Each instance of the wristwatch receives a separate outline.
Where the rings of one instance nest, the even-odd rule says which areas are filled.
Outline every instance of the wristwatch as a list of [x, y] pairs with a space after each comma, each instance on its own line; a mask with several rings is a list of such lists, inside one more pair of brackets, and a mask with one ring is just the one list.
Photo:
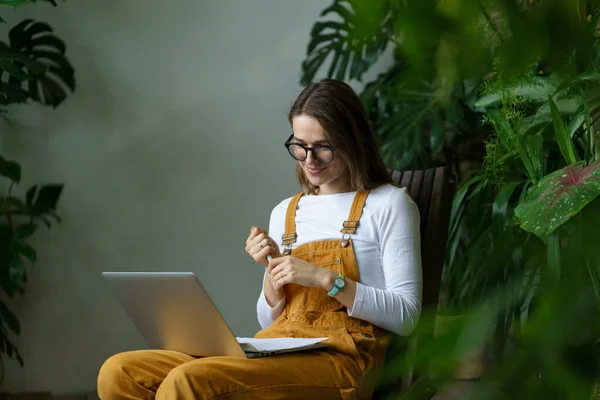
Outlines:
[[328, 293], [328, 295], [332, 297], [336, 295], [345, 285], [345, 278], [343, 274], [339, 273], [337, 278], [335, 279], [333, 287]]

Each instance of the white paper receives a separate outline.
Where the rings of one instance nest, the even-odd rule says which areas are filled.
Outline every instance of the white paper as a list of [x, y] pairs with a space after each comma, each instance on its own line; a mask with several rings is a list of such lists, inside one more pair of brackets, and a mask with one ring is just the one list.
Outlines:
[[245, 351], [263, 352], [295, 349], [297, 350], [311, 348], [323, 341], [328, 339], [327, 337], [315, 338], [248, 338], [238, 337], [237, 340]]

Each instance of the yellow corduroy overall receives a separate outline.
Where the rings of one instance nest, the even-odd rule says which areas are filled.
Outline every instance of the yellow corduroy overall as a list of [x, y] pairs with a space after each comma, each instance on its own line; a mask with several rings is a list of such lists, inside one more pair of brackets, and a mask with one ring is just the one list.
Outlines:
[[[288, 283], [285, 287], [287, 302], [286, 307], [274, 323], [255, 334], [256, 338], [281, 337], [327, 337], [327, 349], [285, 354], [260, 358], [215, 357], [197, 358], [181, 353], [163, 350], [146, 350], [125, 352], [114, 355], [103, 364], [98, 377], [98, 394], [102, 400], [145, 399], [169, 400], [182, 399], [259, 399], [264, 400], [287, 399], [368, 399], [372, 393], [377, 375], [376, 370], [382, 365], [390, 338], [389, 333], [365, 321], [348, 316], [346, 307], [322, 290]], [[283, 236], [284, 252], [318, 266], [334, 270], [357, 282], [360, 278], [350, 236], [356, 231], [368, 192], [358, 192], [354, 199], [348, 220], [343, 223], [341, 239], [305, 243], [292, 250], [291, 245], [296, 241], [295, 214], [302, 192], [295, 196], [289, 204], [286, 217], [286, 232]]]

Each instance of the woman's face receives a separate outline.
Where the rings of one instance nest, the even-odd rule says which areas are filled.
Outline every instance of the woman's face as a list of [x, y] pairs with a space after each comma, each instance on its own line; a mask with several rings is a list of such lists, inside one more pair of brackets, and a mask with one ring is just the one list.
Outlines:
[[[328, 163], [321, 162], [314, 157], [313, 153], [308, 151], [306, 160], [298, 162], [310, 183], [315, 186], [319, 187], [318, 195], [346, 192], [350, 190], [351, 187], [346, 167], [342, 162], [338, 154], [334, 152], [334, 157], [332, 161]], [[311, 148], [318, 145], [330, 145], [327, 140], [324, 129], [315, 118], [305, 115], [300, 115], [292, 118], [292, 128], [294, 137], [290, 142], [301, 144], [307, 147]]]

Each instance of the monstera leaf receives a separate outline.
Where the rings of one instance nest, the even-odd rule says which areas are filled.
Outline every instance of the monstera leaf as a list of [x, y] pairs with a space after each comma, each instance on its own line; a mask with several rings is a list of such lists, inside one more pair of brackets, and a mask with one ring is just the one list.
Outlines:
[[520, 220], [520, 224], [523, 229], [533, 233], [545, 241], [552, 232], [580, 211], [586, 205], [600, 195], [600, 160], [587, 166], [583, 163], [578, 163], [553, 172], [541, 179], [537, 185], [515, 209], [515, 215]]
[[333, 4], [322, 11], [321, 17], [330, 14], [336, 14], [336, 20], [328, 21], [318, 21], [313, 26], [307, 52], [307, 56], [302, 65], [302, 73], [301, 82], [304, 86], [312, 81], [319, 68], [325, 61], [331, 52], [333, 56], [327, 76], [343, 81], [348, 74], [349, 79], [361, 79], [362, 74], [376, 61], [380, 53], [384, 51], [388, 41], [392, 35], [394, 19], [388, 2], [368, 2], [353, 0], [334, 0]]
[[[29, 4], [38, 2], [38, 0], [0, 0], [0, 5], [8, 7], [15, 8], [21, 7]], [[57, 6], [57, 4], [56, 0], [39, 0], [42, 1], [47, 2], [52, 4], [53, 6]]]
[[[74, 69], [65, 56], [66, 47], [62, 40], [54, 35], [51, 27], [47, 24], [26, 19], [12, 28], [9, 33], [10, 45], [0, 44], [0, 80], [7, 91], [3, 100], [3, 104], [23, 101], [24, 93], [30, 98], [43, 104], [56, 107], [66, 99], [68, 90], [73, 91], [75, 87]], [[7, 74], [9, 79], [4, 79]]]

